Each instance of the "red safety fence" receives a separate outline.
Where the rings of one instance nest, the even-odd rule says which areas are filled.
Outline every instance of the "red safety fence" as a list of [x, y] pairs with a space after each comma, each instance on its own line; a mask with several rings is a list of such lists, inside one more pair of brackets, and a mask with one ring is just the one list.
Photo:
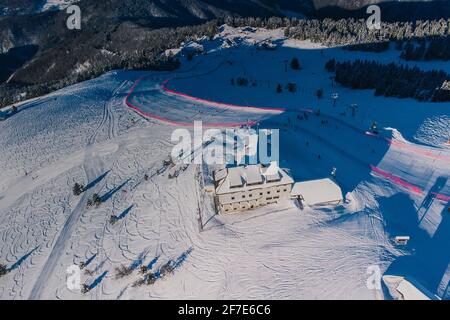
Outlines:
[[[129, 101], [130, 96], [132, 95], [137, 85], [146, 77], [142, 77], [137, 80], [131, 88], [125, 99], [126, 105], [135, 111], [142, 116], [148, 118], [160, 121], [167, 124], [177, 126], [187, 127], [191, 127], [195, 124], [192, 122], [183, 122], [171, 120], [167, 118], [151, 113], [143, 111], [140, 107], [135, 105]], [[203, 127], [238, 127], [246, 125], [254, 125], [257, 121], [247, 121], [245, 122], [228, 122], [206, 123], [202, 123]]]

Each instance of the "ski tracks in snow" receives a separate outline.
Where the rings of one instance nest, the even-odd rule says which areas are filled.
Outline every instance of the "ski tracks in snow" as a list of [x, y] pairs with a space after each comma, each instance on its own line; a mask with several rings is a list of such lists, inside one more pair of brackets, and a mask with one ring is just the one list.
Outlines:
[[[65, 251], [67, 244], [80, 217], [86, 208], [87, 200], [91, 198], [95, 190], [99, 188], [95, 186], [85, 191], [84, 191], [78, 203], [74, 209], [69, 215], [51, 250], [51, 251], [32, 288], [29, 299], [34, 300], [41, 298], [44, 290], [49, 278], [53, 276], [54, 271], [59, 259]], [[88, 139], [85, 155], [85, 159], [83, 167], [88, 182], [93, 181], [101, 175], [103, 171], [103, 165], [100, 159], [93, 155], [95, 142], [98, 136], [103, 130], [107, 130], [108, 139], [112, 139], [116, 136], [117, 128], [117, 121], [114, 113], [113, 106], [117, 94], [126, 83], [124, 81], [113, 93], [110, 99], [104, 105], [102, 117], [99, 125]]]

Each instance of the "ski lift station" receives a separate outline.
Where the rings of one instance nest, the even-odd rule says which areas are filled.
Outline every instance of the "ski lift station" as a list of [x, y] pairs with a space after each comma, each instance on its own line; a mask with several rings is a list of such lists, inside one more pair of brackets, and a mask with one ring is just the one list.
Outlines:
[[273, 162], [267, 167], [260, 164], [226, 168], [214, 171], [213, 175], [215, 190], [215, 198], [216, 204], [220, 213], [235, 213], [278, 202], [283, 199], [298, 199], [310, 206], [325, 205], [337, 205], [343, 202], [342, 192], [340, 187], [331, 179], [324, 179], [294, 183], [294, 181], [285, 170], [279, 168], [276, 162]]

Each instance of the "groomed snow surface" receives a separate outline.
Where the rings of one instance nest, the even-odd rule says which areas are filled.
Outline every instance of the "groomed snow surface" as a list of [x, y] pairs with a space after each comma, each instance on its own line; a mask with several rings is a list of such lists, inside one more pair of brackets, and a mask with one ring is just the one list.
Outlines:
[[[19, 105], [19, 112], [0, 122], [0, 263], [6, 264], [11, 271], [0, 279], [0, 299], [242, 299], [376, 299], [389, 298], [386, 291], [370, 290], [366, 285], [368, 267], [378, 265], [382, 274], [412, 278], [441, 299], [449, 299], [450, 224], [449, 201], [450, 148], [445, 143], [449, 137], [450, 105], [374, 97], [372, 91], [356, 91], [332, 85], [323, 65], [331, 57], [341, 60], [365, 57], [385, 61], [399, 60], [395, 50], [380, 54], [350, 52], [337, 48], [324, 48], [310, 43], [284, 39], [282, 30], [233, 29], [225, 26], [214, 40], [201, 42], [208, 54], [194, 57], [193, 61], [182, 61], [182, 68], [175, 72], [110, 72], [96, 79], [75, 85]], [[347, 200], [338, 207], [306, 208], [302, 211], [290, 200], [237, 215], [219, 216], [213, 213], [210, 193], [203, 190], [212, 168], [193, 164], [179, 170], [179, 175], [171, 180], [163, 164], [172, 150], [171, 134], [179, 121], [188, 124], [200, 119], [217, 127], [226, 127], [233, 123], [258, 122], [260, 128], [280, 128], [280, 167], [288, 169], [296, 181], [329, 177], [333, 167], [337, 168], [337, 180]], [[66, 284], [67, 267], [86, 263], [80, 278], [91, 290], [85, 294], [69, 290]], [[139, 270], [142, 265], [157, 273], [170, 260], [175, 271], [158, 279], [152, 285], [132, 286], [143, 277]], [[275, 93], [276, 83], [284, 84], [294, 80], [298, 87], [297, 93]], [[245, 87], [231, 86], [230, 78], [244, 76], [257, 84]], [[303, 69], [296, 71], [285, 68], [285, 61], [298, 56]], [[257, 50], [258, 42], [269, 39], [278, 46], [275, 51]], [[232, 106], [248, 106], [285, 109], [284, 113], [238, 108]], [[81, 196], [73, 196], [72, 189], [75, 181], [87, 186]], [[392, 239], [396, 236], [411, 236], [408, 246], [398, 246]], [[87, 200], [97, 193], [104, 203], [87, 208]], [[132, 270], [131, 274], [118, 279], [116, 269], [122, 265]], [[367, 131], [374, 120], [378, 122], [381, 134], [373, 135]], [[450, 67], [427, 61], [419, 65], [423, 68]], [[324, 98], [318, 101], [314, 94], [318, 88], [324, 88]], [[340, 94], [334, 108], [329, 97], [334, 91]], [[358, 110], [354, 118], [347, 106], [358, 103]], [[117, 217], [115, 224], [110, 223], [111, 214]], [[309, 112], [319, 108], [320, 115]]]

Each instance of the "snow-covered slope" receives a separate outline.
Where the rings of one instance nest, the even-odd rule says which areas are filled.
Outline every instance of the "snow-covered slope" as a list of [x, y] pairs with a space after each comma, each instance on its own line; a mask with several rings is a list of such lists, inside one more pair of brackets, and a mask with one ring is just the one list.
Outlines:
[[[407, 100], [375, 98], [372, 92], [333, 88], [323, 65], [332, 56], [342, 59], [357, 58], [361, 54], [314, 46], [307, 42], [285, 41], [282, 31], [246, 30], [225, 27], [213, 41], [200, 40], [208, 53], [183, 62], [180, 70], [170, 73], [116, 71], [20, 105], [18, 113], [0, 122], [0, 263], [6, 264], [11, 271], [0, 279], [0, 299], [67, 299], [250, 298], [383, 299], [383, 292], [367, 288], [368, 266], [379, 266], [381, 273], [412, 277], [437, 296], [448, 299], [450, 227], [448, 210], [450, 191], [449, 175], [450, 149], [442, 142], [448, 131], [449, 105], [428, 104]], [[190, 123], [202, 119], [219, 127], [235, 122], [258, 121], [260, 127], [281, 128], [281, 166], [288, 168], [296, 180], [321, 178], [329, 175], [333, 167], [337, 168], [337, 180], [346, 194], [346, 203], [336, 208], [329, 207], [300, 209], [291, 201], [232, 216], [213, 215], [211, 194], [202, 188], [212, 168], [192, 164], [181, 170], [177, 178], [171, 179], [163, 163], [172, 151], [171, 135], [178, 122]], [[67, 267], [86, 263], [80, 279], [92, 290], [85, 294], [69, 290], [66, 284]], [[143, 277], [138, 268], [145, 265], [155, 273], [171, 260], [176, 271], [149, 285], [133, 286]], [[298, 82], [298, 93], [275, 93], [276, 83]], [[257, 84], [246, 88], [231, 86], [230, 77], [245, 76]], [[297, 55], [303, 67], [301, 71], [286, 70], [284, 61]], [[278, 46], [275, 51], [256, 50], [261, 40], [270, 40]], [[398, 247], [392, 239], [398, 235], [409, 235], [412, 239], [406, 247]], [[373, 120], [383, 129], [379, 137], [365, 133]], [[87, 207], [87, 202], [96, 192], [104, 202], [98, 207]], [[386, 54], [365, 54], [370, 57], [388, 61], [396, 58], [393, 51]], [[84, 183], [86, 191], [79, 196], [72, 195], [74, 182]], [[232, 108], [239, 105], [283, 109], [273, 111]], [[119, 278], [116, 269], [122, 265], [132, 270], [131, 274]], [[336, 90], [340, 96], [337, 106], [333, 108], [328, 97]], [[359, 111], [353, 118], [346, 107], [351, 103], [358, 103]], [[324, 89], [324, 98], [319, 103], [313, 93], [320, 87]], [[311, 112], [318, 104], [321, 110], [320, 116]], [[422, 68], [433, 68], [432, 63], [422, 63]], [[118, 217], [116, 223], [110, 224], [111, 215]]]

